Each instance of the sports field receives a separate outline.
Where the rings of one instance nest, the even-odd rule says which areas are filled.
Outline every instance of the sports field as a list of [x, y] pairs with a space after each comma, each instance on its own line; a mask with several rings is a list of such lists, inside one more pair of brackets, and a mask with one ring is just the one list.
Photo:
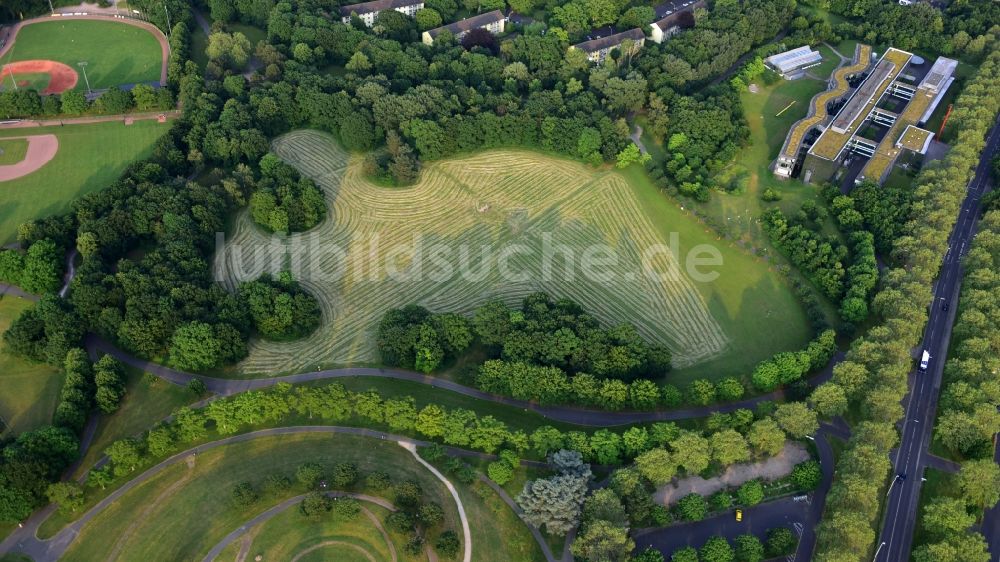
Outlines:
[[119, 122], [107, 122], [69, 125], [62, 127], [29, 128], [0, 130], [0, 142], [5, 137], [22, 137], [28, 135], [54, 134], [58, 137], [59, 147], [56, 156], [40, 170], [14, 180], [0, 182], [0, 244], [14, 241], [19, 224], [33, 219], [67, 211], [77, 197], [106, 187], [120, 175], [127, 165], [150, 154], [157, 138], [168, 131], [169, 123], [160, 124], [153, 120], [138, 120], [128, 127]]
[[[645, 337], [670, 346], [677, 366], [707, 372], [727, 368], [744, 370], [775, 351], [794, 348], [808, 339], [804, 316], [793, 296], [765, 264], [726, 244], [663, 197], [639, 175], [594, 170], [578, 163], [520, 150], [495, 151], [427, 165], [417, 185], [403, 189], [378, 188], [362, 177], [360, 157], [352, 159], [326, 134], [302, 130], [277, 139], [272, 149], [325, 189], [332, 215], [314, 230], [288, 239], [270, 239], [244, 213], [236, 220], [225, 251], [217, 253], [217, 273], [229, 288], [283, 261], [285, 253], [298, 255], [290, 262], [295, 275], [321, 302], [325, 324], [311, 336], [299, 342], [252, 342], [250, 357], [239, 367], [244, 374], [307, 370], [323, 365], [375, 362], [374, 329], [386, 309], [416, 302], [435, 310], [468, 313], [490, 298], [499, 297], [513, 304], [529, 293], [541, 290], [575, 299], [607, 323], [633, 322]], [[717, 246], [724, 265], [701, 268], [704, 273], [718, 273], [717, 280], [702, 283], [685, 266], [693, 248], [702, 244]], [[606, 257], [605, 266], [583, 267], [585, 259], [592, 265]]]
[[7, 165], [14, 164], [21, 161], [24, 157], [27, 151], [28, 143], [27, 139], [0, 139], [0, 165]]
[[[0, 387], [3, 391], [0, 395], [0, 418], [4, 422], [0, 427], [0, 436], [6, 436], [37, 428], [50, 422], [57, 403], [62, 381], [61, 373], [56, 369], [46, 365], [32, 362], [12, 356], [0, 346]], [[0, 335], [4, 332], [23, 310], [31, 306], [30, 302], [13, 296], [5, 295], [0, 298]]]
[[[338, 462], [354, 462], [362, 475], [378, 470], [388, 473], [394, 483], [412, 480], [420, 484], [426, 501], [438, 503], [446, 512], [442, 528], [461, 531], [454, 501], [441, 482], [415, 460], [412, 455], [394, 442], [344, 435], [301, 434], [262, 438], [209, 450], [165, 470], [121, 498], [85, 526], [63, 558], [68, 561], [119, 560], [199, 560], [225, 536], [259, 513], [289, 497], [304, 493], [299, 484], [278, 495], [263, 495], [257, 503], [245, 509], [234, 506], [229, 500], [231, 490], [238, 483], [249, 481], [259, 487], [268, 474], [281, 474], [295, 481], [295, 469], [303, 463], [316, 462], [328, 469]], [[376, 533], [368, 537], [372, 542], [380, 539]], [[289, 560], [285, 558], [265, 557], [269, 560]]]
[[[158, 40], [150, 31], [134, 26], [112, 21], [86, 20], [74, 20], [70, 19], [40, 22], [22, 27], [14, 38], [14, 44], [3, 57], [2, 63], [31, 60], [50, 60], [65, 63], [80, 74], [76, 89], [86, 89], [86, 84], [79, 63], [86, 62], [86, 75], [92, 89], [98, 89], [140, 82], [158, 82], [161, 76], [162, 62], [162, 52]], [[2, 88], [11, 87], [8, 79]]]

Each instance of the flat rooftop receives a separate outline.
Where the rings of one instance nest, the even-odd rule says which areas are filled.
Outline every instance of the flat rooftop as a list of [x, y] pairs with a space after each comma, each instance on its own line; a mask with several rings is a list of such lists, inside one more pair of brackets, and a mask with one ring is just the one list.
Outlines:
[[872, 157], [863, 168], [859, 176], [860, 179], [870, 179], [876, 181], [880, 181], [886, 171], [891, 167], [902, 149], [896, 146], [902, 143], [907, 130], [917, 123], [924, 112], [937, 95], [926, 88], [918, 88], [916, 93], [899, 116], [894, 124], [886, 133]]
[[847, 103], [837, 115], [830, 127], [826, 129], [810, 150], [810, 154], [829, 160], [836, 160], [849, 139], [856, 133], [865, 120], [881, 99], [888, 87], [902, 71], [911, 57], [910, 53], [890, 47], [881, 58], [863, 84], [856, 90]]
[[767, 57], [766, 62], [783, 73], [811, 64], [816, 63], [822, 60], [822, 55], [818, 52], [813, 50], [808, 44], [801, 47]]
[[918, 127], [914, 125], [908, 125], [897, 142], [895, 146], [915, 152], [923, 154], [933, 136], [932, 132]]
[[928, 73], [920, 83], [918, 87], [927, 89], [933, 93], [937, 94], [946, 85], [948, 81], [953, 75], [958, 65], [958, 61], [943, 57], [938, 57]]
[[825, 121], [828, 116], [827, 109], [827, 103], [845, 94], [849, 87], [847, 77], [862, 71], [869, 65], [871, 56], [871, 46], [860, 43], [856, 48], [854, 63], [848, 66], [843, 66], [834, 71], [832, 78], [833, 87], [814, 96], [811, 101], [811, 106], [808, 116], [796, 122], [790, 130], [783, 152], [787, 158], [794, 158], [797, 154], [802, 140], [807, 132], [813, 127]]

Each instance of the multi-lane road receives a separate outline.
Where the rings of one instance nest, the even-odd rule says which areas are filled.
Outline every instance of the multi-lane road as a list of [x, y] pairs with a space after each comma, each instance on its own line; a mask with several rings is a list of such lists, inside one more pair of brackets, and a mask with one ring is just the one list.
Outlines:
[[905, 414], [902, 424], [900, 446], [891, 454], [894, 470], [894, 479], [889, 490], [883, 527], [877, 543], [875, 562], [893, 562], [909, 560], [915, 523], [920, 515], [917, 511], [924, 468], [928, 465], [928, 448], [931, 438], [946, 356], [956, 312], [958, 295], [961, 284], [961, 260], [968, 250], [975, 232], [982, 196], [991, 188], [990, 161], [1000, 150], [1000, 117], [988, 134], [985, 147], [961, 208], [961, 212], [949, 242], [949, 251], [944, 260], [936, 286], [922, 345], [932, 356], [927, 372], [914, 371], [910, 376], [910, 391], [904, 404]]

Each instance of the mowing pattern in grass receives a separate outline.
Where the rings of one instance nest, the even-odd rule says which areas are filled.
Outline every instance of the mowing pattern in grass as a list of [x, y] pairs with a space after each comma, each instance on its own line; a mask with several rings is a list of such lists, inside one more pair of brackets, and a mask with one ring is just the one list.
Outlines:
[[92, 88], [97, 89], [139, 82], [158, 82], [161, 74], [162, 54], [160, 45], [151, 32], [141, 28], [111, 21], [78, 20], [40, 22], [25, 26], [18, 31], [13, 46], [4, 57], [2, 63], [26, 60], [54, 60], [68, 65], [81, 74], [75, 89], [86, 89], [86, 83], [77, 64], [82, 61], [87, 61], [86, 74]]
[[[351, 520], [338, 520], [334, 518], [315, 520], [303, 517], [295, 507], [248, 531], [253, 535], [248, 560], [260, 555], [266, 560], [279, 560], [304, 562], [308, 560], [371, 561], [361, 553], [366, 553], [377, 561], [390, 561], [393, 549], [398, 556], [403, 554], [404, 537], [392, 537], [392, 551], [381, 533], [386, 528], [380, 524], [377, 528], [364, 510]], [[390, 512], [386, 508], [366, 502], [359, 502], [363, 509], [372, 514], [381, 523]]]
[[[0, 349], [0, 418], [3, 422], [0, 426], [0, 436], [6, 436], [37, 428], [50, 422], [57, 402], [62, 380], [61, 374], [58, 370], [43, 364], [37, 364], [12, 356], [4, 349]], [[10, 324], [22, 311], [30, 306], [31, 302], [12, 296], [1, 296], [0, 301], [0, 333], [6, 331]]]
[[26, 154], [28, 143], [27, 139], [0, 139], [0, 165], [8, 165], [15, 164], [23, 160]]
[[[712, 315], [702, 294], [669, 251], [645, 257], [644, 251], [668, 244], [643, 209], [627, 181], [618, 173], [592, 171], [577, 163], [522, 151], [499, 151], [428, 165], [416, 187], [395, 190], [380, 188], [364, 180], [359, 163], [348, 164], [348, 155], [327, 135], [303, 130], [277, 139], [272, 149], [325, 189], [331, 209], [329, 218], [315, 229], [287, 241], [269, 239], [243, 214], [236, 222], [231, 242], [216, 263], [229, 288], [274, 266], [272, 243], [301, 254], [303, 268], [296, 276], [320, 300], [325, 324], [310, 337], [297, 343], [253, 342], [249, 358], [240, 367], [245, 373], [299, 370], [319, 364], [376, 361], [373, 331], [386, 309], [416, 302], [430, 308], [467, 313], [490, 298], [499, 297], [512, 304], [535, 290], [573, 298], [608, 324], [631, 320], [646, 339], [666, 344], [674, 353], [674, 364], [686, 366], [718, 356], [728, 348], [730, 338]], [[579, 265], [586, 249], [605, 244], [617, 254], [617, 266], [599, 270], [613, 274], [609, 280], [596, 279]], [[439, 243], [443, 260], [455, 268], [444, 275], [433, 258]], [[571, 253], [576, 265], [567, 268], [564, 249]], [[424, 252], [422, 261], [415, 258], [413, 249]], [[682, 240], [686, 247], [702, 241]], [[542, 264], [553, 255], [547, 272]], [[298, 261], [292, 258], [293, 274]]]
[[263, 438], [213, 449], [172, 466], [122, 497], [85, 526], [63, 558], [68, 561], [119, 559], [149, 562], [177, 560], [199, 560], [227, 534], [262, 511], [286, 498], [304, 493], [299, 485], [279, 496], [266, 496], [258, 503], [246, 509], [237, 508], [229, 500], [231, 490], [237, 483], [249, 481], [259, 485], [268, 474], [279, 473], [294, 480], [294, 472], [301, 463], [316, 462], [328, 468], [336, 463], [354, 462], [362, 474], [378, 470], [388, 472], [394, 483], [412, 479], [419, 483], [426, 499], [442, 506], [445, 512], [444, 528], [457, 529], [458, 521], [454, 503], [442, 484], [396, 443], [346, 435], [319, 435], [302, 434]]
[[119, 122], [110, 122], [27, 129], [10, 129], [0, 131], [0, 137], [22, 137], [28, 134], [56, 134], [59, 141], [59, 150], [55, 157], [41, 169], [21, 178], [0, 183], [0, 243], [13, 242], [19, 225], [30, 220], [68, 211], [74, 199], [87, 193], [105, 188], [120, 175], [128, 164], [149, 155], [157, 138], [166, 132], [170, 125], [158, 123], [154, 120], [142, 120], [126, 126]]

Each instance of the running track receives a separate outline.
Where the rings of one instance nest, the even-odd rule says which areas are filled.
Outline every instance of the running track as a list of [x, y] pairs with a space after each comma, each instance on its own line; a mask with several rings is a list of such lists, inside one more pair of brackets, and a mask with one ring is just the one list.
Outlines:
[[164, 86], [167, 82], [167, 74], [169, 55], [169, 44], [165, 35], [155, 26], [146, 22], [129, 18], [117, 18], [112, 15], [90, 14], [84, 16], [78, 16], [62, 15], [57, 17], [49, 16], [43, 16], [22, 21], [6, 27], [1, 37], [7, 37], [7, 42], [0, 50], [0, 61], [11, 50], [16, 43], [16, 35], [22, 27], [41, 22], [65, 20], [87, 20], [112, 21], [134, 26], [147, 30], [155, 37], [161, 47], [161, 62], [160, 85]]

